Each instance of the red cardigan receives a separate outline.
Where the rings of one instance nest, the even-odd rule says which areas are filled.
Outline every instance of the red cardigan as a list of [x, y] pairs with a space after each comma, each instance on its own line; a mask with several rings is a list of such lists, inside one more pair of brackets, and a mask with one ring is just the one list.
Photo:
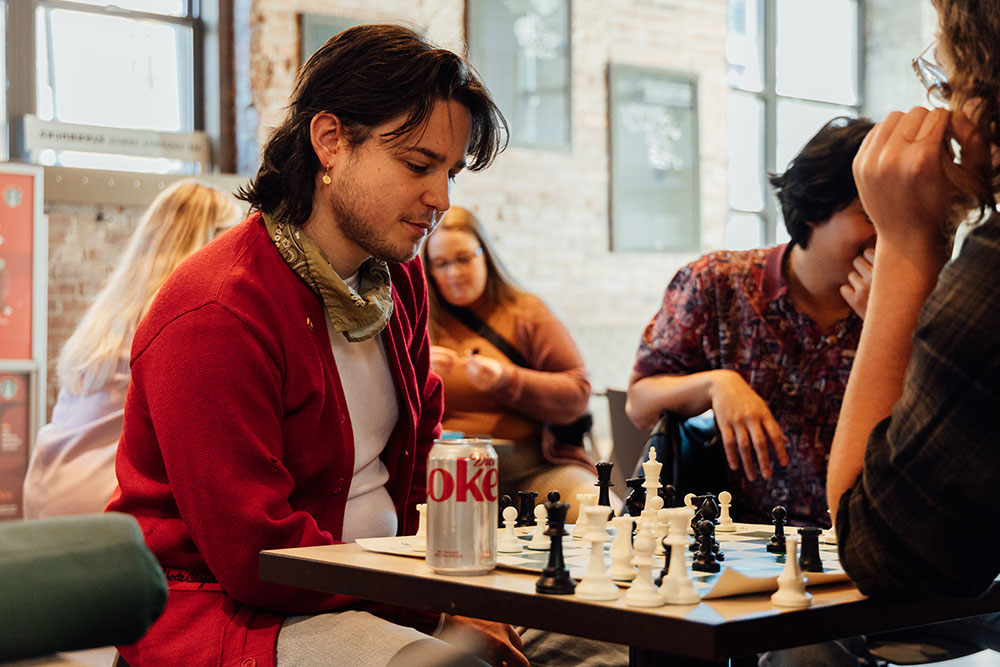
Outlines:
[[[133, 337], [131, 379], [116, 466], [119, 486], [107, 509], [134, 514], [172, 584], [165, 612], [140, 642], [119, 650], [132, 667], [191, 665], [274, 665], [276, 636], [285, 615], [315, 613], [353, 604], [399, 622], [431, 629], [437, 616], [262, 582], [258, 578], [258, 552], [265, 549], [332, 544], [341, 538], [345, 505], [353, 471], [354, 442], [348, 411], [330, 344], [321, 300], [287, 267], [270, 240], [258, 213], [192, 256], [169, 278]], [[394, 312], [383, 336], [399, 400], [399, 419], [381, 456], [390, 474], [386, 486], [397, 509], [400, 535], [416, 532], [415, 503], [424, 501], [426, 459], [434, 438], [439, 434], [443, 404], [440, 378], [429, 370], [426, 283], [418, 260], [391, 267]]]

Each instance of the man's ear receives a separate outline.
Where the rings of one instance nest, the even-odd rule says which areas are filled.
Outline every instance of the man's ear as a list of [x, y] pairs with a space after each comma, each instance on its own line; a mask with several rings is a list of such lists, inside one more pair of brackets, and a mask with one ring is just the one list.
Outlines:
[[321, 112], [312, 117], [310, 124], [310, 137], [313, 148], [318, 160], [322, 166], [329, 167], [340, 153], [346, 149], [348, 145], [342, 124], [338, 117], [328, 112]]

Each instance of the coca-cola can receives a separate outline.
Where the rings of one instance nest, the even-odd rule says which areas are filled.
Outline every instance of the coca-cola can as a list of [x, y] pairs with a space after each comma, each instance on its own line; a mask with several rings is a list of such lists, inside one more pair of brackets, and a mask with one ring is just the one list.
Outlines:
[[469, 575], [487, 573], [495, 567], [497, 558], [497, 502], [498, 474], [497, 457], [489, 439], [468, 439], [436, 440], [429, 454], [427, 478], [427, 531], [426, 560], [434, 571], [441, 574]]

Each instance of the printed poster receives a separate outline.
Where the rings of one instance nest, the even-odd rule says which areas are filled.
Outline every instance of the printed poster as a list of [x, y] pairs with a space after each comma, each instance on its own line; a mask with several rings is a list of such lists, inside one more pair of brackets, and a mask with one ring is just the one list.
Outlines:
[[11, 173], [0, 171], [0, 359], [30, 360], [32, 336], [32, 270], [34, 211], [33, 175], [27, 174]]
[[0, 373], [0, 521], [23, 518], [22, 487], [28, 460], [28, 422], [29, 386], [27, 374], [13, 373]]

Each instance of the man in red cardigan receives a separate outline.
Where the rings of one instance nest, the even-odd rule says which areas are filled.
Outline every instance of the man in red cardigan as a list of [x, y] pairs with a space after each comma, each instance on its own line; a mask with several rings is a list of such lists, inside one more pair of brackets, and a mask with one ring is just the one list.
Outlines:
[[485, 169], [502, 147], [507, 127], [485, 89], [459, 56], [433, 47], [409, 29], [385, 25], [355, 27], [329, 40], [300, 70], [286, 119], [267, 142], [257, 177], [240, 195], [251, 204], [252, 216], [187, 260], [164, 285], [135, 335], [131, 358], [131, 382], [116, 465], [119, 486], [107, 509], [134, 514], [171, 584], [166, 611], [142, 640], [119, 651], [132, 666], [412, 665], [414, 653], [433, 653], [432, 664], [483, 665], [483, 661], [430, 636], [438, 629], [452, 625], [472, 629], [484, 648], [480, 656], [492, 664], [527, 665], [518, 635], [507, 625], [437, 615], [260, 582], [256, 562], [261, 549], [331, 544], [371, 535], [413, 534], [416, 503], [424, 500], [426, 456], [441, 427], [441, 380], [429, 370], [426, 282], [414, 255], [449, 205], [449, 183], [462, 168]]

